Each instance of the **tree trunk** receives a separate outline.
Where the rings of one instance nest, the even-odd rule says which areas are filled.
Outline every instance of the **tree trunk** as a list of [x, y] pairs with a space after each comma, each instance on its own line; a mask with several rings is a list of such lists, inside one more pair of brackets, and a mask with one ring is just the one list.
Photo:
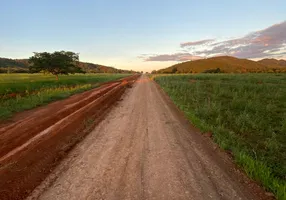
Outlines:
[[59, 74], [54, 75], [56, 76], [56, 80], [58, 81], [59, 80], [58, 75]]

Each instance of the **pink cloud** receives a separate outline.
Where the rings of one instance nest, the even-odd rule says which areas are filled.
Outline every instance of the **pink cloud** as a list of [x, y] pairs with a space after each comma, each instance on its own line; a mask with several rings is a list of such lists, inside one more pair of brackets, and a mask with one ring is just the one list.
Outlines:
[[235, 39], [223, 41], [222, 42], [214, 43], [210, 46], [214, 47], [211, 49], [207, 49], [193, 52], [196, 54], [208, 56], [209, 55], [225, 54], [244, 58], [255, 58], [271, 56], [274, 54], [278, 55], [282, 54], [286, 55], [286, 20], [284, 22], [277, 24], [271, 26], [265, 29], [251, 33], [243, 37]]
[[183, 49], [183, 47], [194, 46], [206, 44], [210, 43], [216, 40], [212, 39], [205, 39], [207, 40], [202, 40], [190, 42], [181, 43], [180, 45]]
[[191, 54], [187, 53], [176, 53], [174, 54], [170, 54], [152, 55], [145, 55], [140, 57], [147, 61], [182, 61], [197, 60], [203, 58], [199, 56], [195, 56]]
[[[181, 53], [166, 54], [148, 55], [149, 54], [140, 57], [146, 61], [182, 61], [195, 60], [200, 59], [204, 57], [224, 55], [228, 55], [236, 57], [245, 58], [281, 57], [286, 57], [286, 21], [273, 25], [265, 29], [258, 31], [253, 32], [239, 38], [217, 42], [215, 42], [215, 39], [209, 39], [182, 43], [179, 45], [183, 48]], [[193, 47], [192, 52], [187, 48], [184, 47]]]

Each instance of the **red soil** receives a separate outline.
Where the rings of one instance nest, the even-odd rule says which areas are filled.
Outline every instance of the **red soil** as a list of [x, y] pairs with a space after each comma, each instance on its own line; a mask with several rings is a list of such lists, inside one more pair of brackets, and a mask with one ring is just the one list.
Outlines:
[[45, 106], [29, 111], [18, 114], [9, 122], [3, 123], [0, 127], [0, 199], [23, 199], [43, 180], [71, 148], [86, 135], [89, 131], [104, 115], [110, 106], [118, 100], [127, 87], [131, 85], [138, 76], [134, 76], [105, 84], [98, 88], [75, 95], [67, 99], [55, 102]]

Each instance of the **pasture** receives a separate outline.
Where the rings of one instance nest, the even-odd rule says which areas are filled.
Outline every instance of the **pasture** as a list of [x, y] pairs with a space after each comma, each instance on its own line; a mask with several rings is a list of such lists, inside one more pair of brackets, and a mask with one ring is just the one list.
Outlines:
[[185, 114], [192, 124], [197, 127], [202, 131], [212, 136], [213, 140], [230, 153], [238, 164], [243, 167], [247, 174], [259, 182], [278, 197], [282, 199], [286, 198], [286, 109], [286, 74], [214, 74], [199, 74], [197, 75], [167, 75], [155, 76], [155, 80]]
[[93, 88], [104, 82], [112, 81], [118, 79], [128, 76], [128, 74], [85, 74], [63, 75], [59, 76], [59, 80], [56, 82], [55, 76], [51, 75], [35, 74], [0, 74], [0, 119], [5, 119], [11, 117], [13, 113], [14, 113], [26, 110], [42, 105], [46, 104], [55, 100], [66, 98], [71, 95], [76, 93], [85, 91]]

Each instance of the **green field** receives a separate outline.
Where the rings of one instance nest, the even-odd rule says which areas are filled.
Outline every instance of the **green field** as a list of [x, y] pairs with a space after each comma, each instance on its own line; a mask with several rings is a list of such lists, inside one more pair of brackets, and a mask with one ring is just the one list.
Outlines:
[[65, 75], [59, 76], [59, 81], [55, 81], [55, 76], [50, 75], [36, 74], [0, 74], [0, 119], [5, 119], [12, 116], [12, 114], [18, 112], [36, 107], [40, 105], [43, 105], [52, 101], [65, 98], [73, 94], [87, 90], [97, 86], [101, 83], [110, 81], [122, 78], [128, 76], [128, 74], [85, 74]]
[[93, 84], [105, 82], [115, 80], [127, 76], [127, 74], [86, 74], [64, 75], [59, 75], [59, 81], [55, 81], [55, 76], [51, 75], [35, 74], [0, 74], [0, 95], [3, 95], [11, 93], [27, 92], [31, 92], [37, 90], [45, 88], [55, 88], [63, 86], [72, 86], [86, 84]]
[[176, 75], [158, 76], [154, 78], [180, 109], [183, 110], [190, 121], [203, 132], [211, 132], [214, 140], [219, 145], [233, 154], [235, 160], [246, 172], [249, 176], [258, 181], [266, 188], [274, 193], [278, 199], [286, 199], [286, 74], [259, 74], [229, 75], [219, 74], [215, 75], [209, 74], [201, 74], [197, 75]]

